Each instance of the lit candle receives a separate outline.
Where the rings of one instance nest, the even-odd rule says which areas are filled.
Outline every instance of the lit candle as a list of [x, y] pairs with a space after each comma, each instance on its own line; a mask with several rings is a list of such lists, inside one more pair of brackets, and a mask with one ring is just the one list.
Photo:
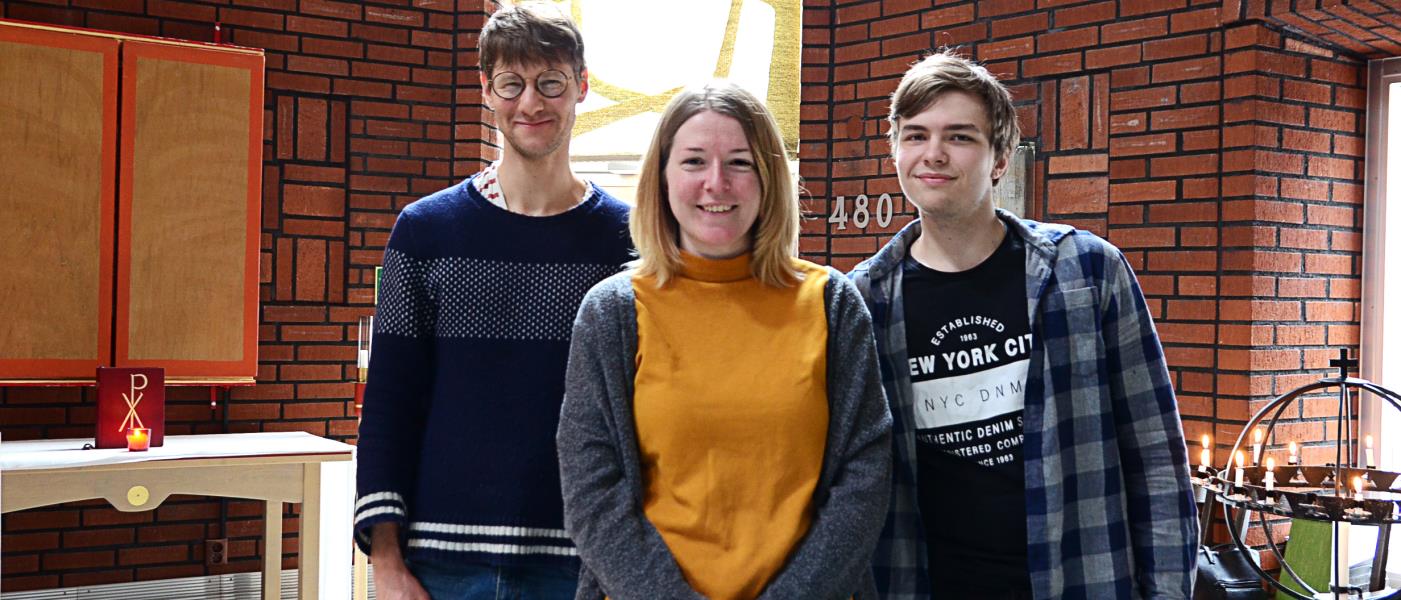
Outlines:
[[1273, 491], [1275, 486], [1275, 474], [1274, 476], [1275, 461], [1273, 457], [1267, 457], [1265, 463], [1266, 472], [1264, 476], [1264, 481], [1266, 492]]
[[150, 439], [150, 428], [131, 428], [126, 435], [129, 451], [145, 451], [149, 449]]
[[1253, 449], [1252, 460], [1254, 464], [1259, 464], [1261, 456], [1261, 452], [1263, 439], [1263, 432], [1258, 426], [1253, 429]]
[[354, 404], [357, 417], [362, 414], [363, 402], [365, 390], [368, 379], [368, 369], [371, 358], [374, 316], [362, 316], [359, 320], [357, 363], [357, 377], [354, 386]]
[[1359, 476], [1353, 476], [1353, 487], [1355, 491], [1354, 499], [1358, 501], [1363, 501], [1364, 499], [1363, 493], [1364, 485], [1362, 478]]
[[1203, 434], [1201, 441], [1202, 446], [1200, 453], [1200, 460], [1199, 471], [1203, 473], [1207, 473], [1211, 465], [1210, 435]]
[[1290, 465], [1295, 465], [1299, 464], [1299, 447], [1297, 443], [1291, 440], [1288, 445], [1289, 450], [1288, 463]]
[[1364, 437], [1365, 444], [1364, 449], [1364, 466], [1369, 469], [1375, 468], [1375, 464], [1373, 460], [1373, 436], [1369, 434]]
[[1236, 454], [1236, 459], [1237, 467], [1235, 475], [1235, 480], [1234, 482], [1235, 486], [1243, 486], [1244, 482], [1244, 476], [1245, 456], [1243, 452], [1239, 451]]

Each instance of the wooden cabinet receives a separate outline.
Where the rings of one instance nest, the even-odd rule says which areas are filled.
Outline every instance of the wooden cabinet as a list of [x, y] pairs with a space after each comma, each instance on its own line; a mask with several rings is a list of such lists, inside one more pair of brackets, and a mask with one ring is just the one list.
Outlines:
[[225, 383], [251, 380], [257, 369], [258, 252], [264, 59], [261, 51], [82, 31], [0, 21], [0, 88], [9, 91], [0, 97], [0, 188], [0, 307], [0, 380], [91, 380], [98, 365], [165, 367], [170, 382], [198, 380]]
[[263, 57], [259, 54], [212, 51], [191, 52], [189, 48], [141, 41], [126, 41], [122, 49], [121, 123], [123, 131], [119, 177], [114, 361], [120, 366], [164, 366], [169, 376], [252, 376], [256, 371], [262, 117]]

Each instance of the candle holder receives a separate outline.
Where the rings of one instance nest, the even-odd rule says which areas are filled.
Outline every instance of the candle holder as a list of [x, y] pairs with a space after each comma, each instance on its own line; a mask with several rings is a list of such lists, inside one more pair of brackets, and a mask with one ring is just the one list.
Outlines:
[[[1248, 436], [1264, 427], [1263, 439], [1268, 439], [1284, 411], [1306, 394], [1335, 387], [1338, 391], [1337, 432], [1334, 438], [1335, 461], [1326, 465], [1290, 464], [1276, 466], [1272, 486], [1265, 485], [1266, 468], [1258, 463], [1241, 469], [1234, 464], [1194, 481], [1204, 485], [1213, 499], [1223, 504], [1226, 526], [1236, 546], [1248, 557], [1253, 556], [1244, 541], [1242, 511], [1254, 511], [1265, 534], [1268, 550], [1274, 554], [1282, 574], [1286, 574], [1309, 595], [1302, 594], [1265, 571], [1254, 557], [1247, 560], [1253, 570], [1277, 590], [1277, 596], [1308, 600], [1320, 598], [1378, 600], [1401, 599], [1401, 591], [1385, 588], [1386, 552], [1378, 552], [1372, 564], [1372, 579], [1364, 586], [1353, 586], [1347, 580], [1348, 564], [1339, 564], [1339, 529], [1352, 524], [1377, 526], [1384, 531], [1401, 521], [1401, 489], [1394, 487], [1401, 473], [1370, 468], [1352, 436], [1351, 395], [1365, 391], [1382, 399], [1395, 410], [1401, 411], [1401, 395], [1363, 379], [1348, 376], [1348, 370], [1358, 362], [1343, 349], [1332, 363], [1341, 373], [1298, 388], [1274, 399], [1249, 420], [1227, 456], [1235, 457], [1252, 441]], [[1275, 541], [1267, 515], [1324, 522], [1332, 524], [1331, 582], [1327, 589], [1316, 589], [1305, 583], [1290, 565]]]
[[357, 377], [354, 386], [354, 407], [357, 416], [361, 414], [365, 390], [368, 379], [368, 370], [372, 348], [374, 316], [363, 316], [359, 318], [357, 342], [357, 362], [356, 369]]
[[150, 436], [151, 430], [148, 428], [130, 428], [126, 435], [128, 451], [139, 452], [148, 451], [150, 444]]

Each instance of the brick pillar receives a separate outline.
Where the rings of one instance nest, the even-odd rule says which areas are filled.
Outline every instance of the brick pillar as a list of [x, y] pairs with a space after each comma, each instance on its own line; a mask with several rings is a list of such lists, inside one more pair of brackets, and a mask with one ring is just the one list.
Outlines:
[[[1358, 348], [1359, 328], [1363, 123], [1365, 119], [1364, 64], [1259, 23], [1245, 23], [1227, 31], [1225, 142], [1223, 192], [1220, 394], [1217, 405], [1218, 437], [1231, 439], [1240, 432], [1238, 424], [1274, 397], [1330, 373], [1328, 362], [1340, 347]], [[1327, 396], [1305, 401], [1284, 414], [1289, 421], [1269, 443], [1301, 442], [1306, 463], [1332, 462], [1332, 452], [1308, 443], [1335, 439], [1336, 399]]]

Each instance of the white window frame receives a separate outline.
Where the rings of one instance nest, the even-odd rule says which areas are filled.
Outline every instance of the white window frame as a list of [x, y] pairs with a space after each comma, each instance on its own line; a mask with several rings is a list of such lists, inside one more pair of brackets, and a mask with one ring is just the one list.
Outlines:
[[[1401, 391], [1401, 184], [1387, 186], [1388, 163], [1395, 163], [1392, 173], [1401, 173], [1401, 58], [1373, 60], [1369, 63], [1364, 206], [1361, 341], [1361, 376], [1395, 391]], [[1401, 413], [1384, 405], [1381, 399], [1367, 394], [1360, 406], [1359, 433], [1363, 436], [1371, 434], [1378, 445], [1378, 464], [1383, 468], [1401, 466]], [[1387, 270], [1394, 272], [1388, 281]]]

